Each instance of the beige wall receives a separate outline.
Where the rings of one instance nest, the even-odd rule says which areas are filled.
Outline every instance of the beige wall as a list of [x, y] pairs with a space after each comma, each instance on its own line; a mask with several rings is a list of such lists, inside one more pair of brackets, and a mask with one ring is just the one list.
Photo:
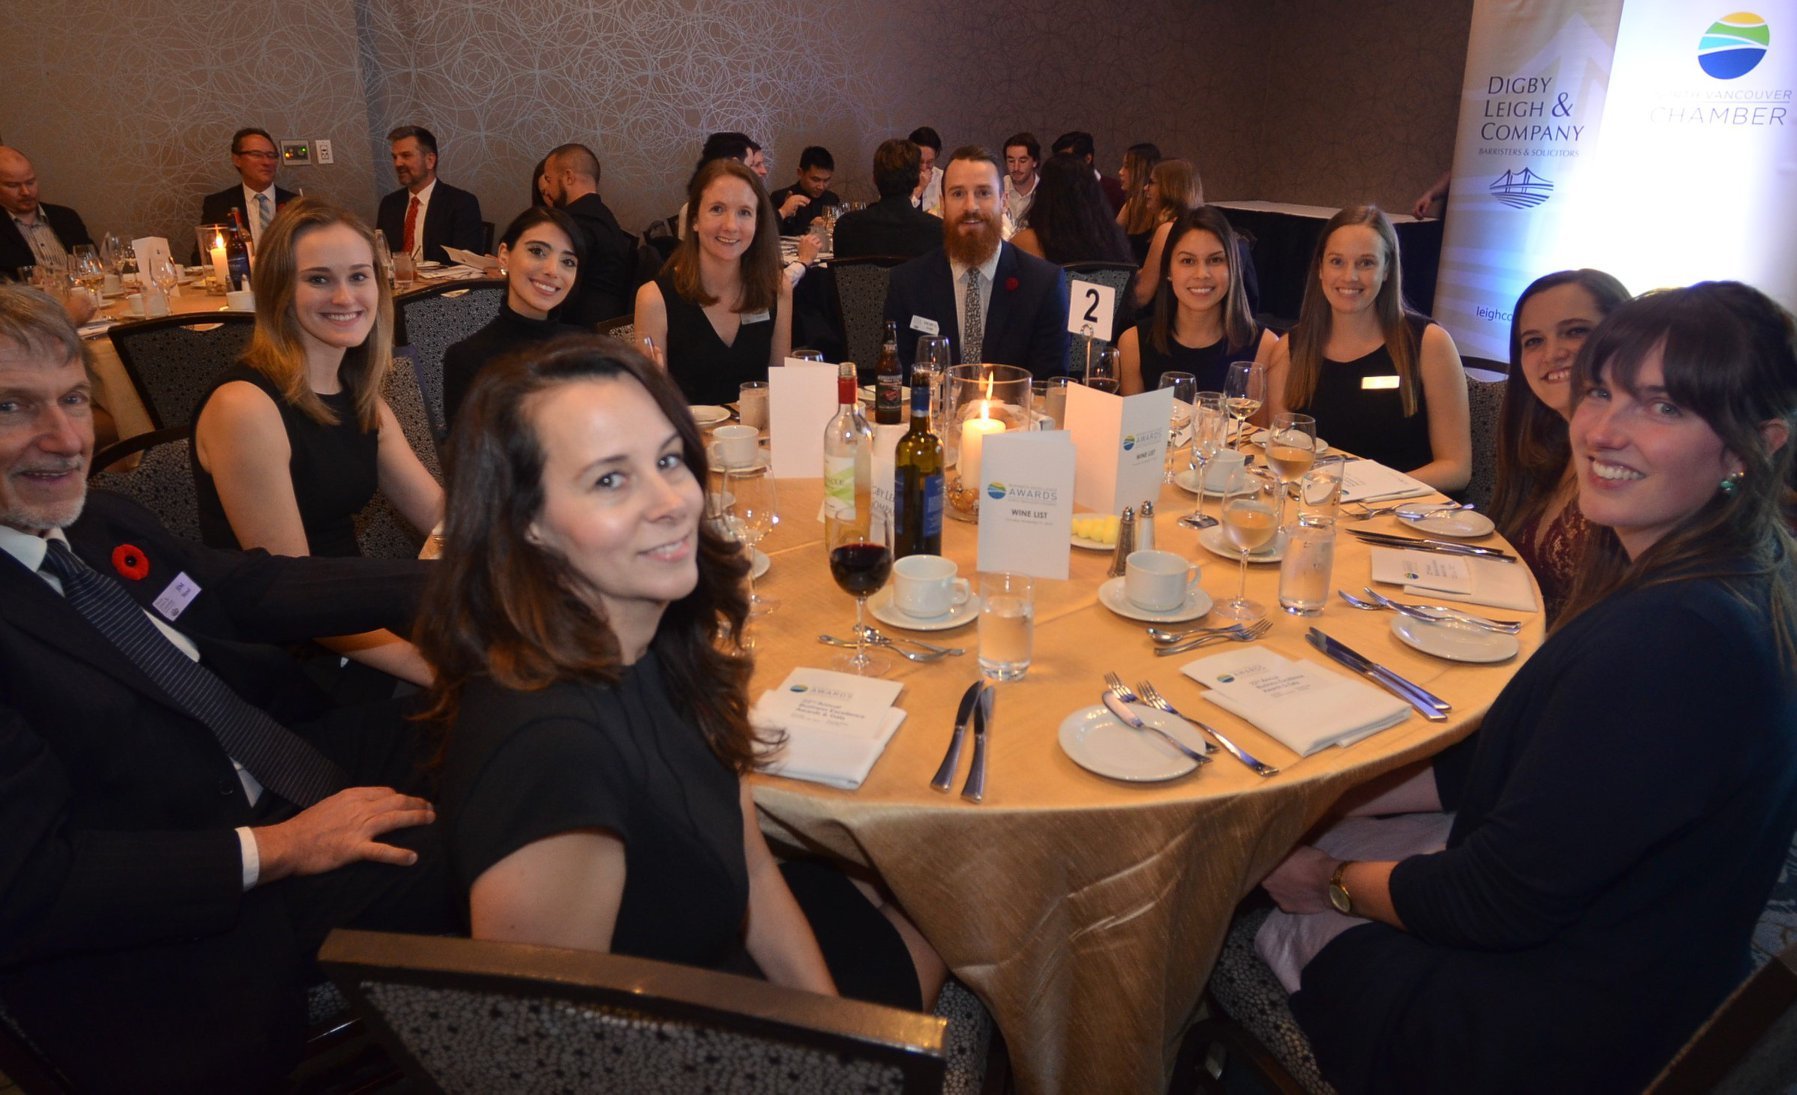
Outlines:
[[602, 193], [631, 230], [674, 210], [703, 134], [716, 129], [744, 129], [775, 153], [770, 186], [789, 181], [802, 145], [821, 142], [835, 153], [844, 194], [872, 197], [867, 165], [877, 141], [928, 121], [949, 143], [997, 143], [1015, 129], [1032, 129], [1045, 143], [1069, 127], [1093, 131], [1108, 173], [1127, 144], [1142, 139], [1199, 161], [1211, 199], [1263, 198], [1329, 206], [1372, 199], [1400, 210], [1449, 163], [1471, 0], [1131, 0], [1098, 5], [1070, 0], [968, 4], [963, 0], [633, 0], [629, 3], [498, 3], [493, 0], [324, 0], [272, 6], [209, 0], [93, 3], [11, 0], [10, 25], [57, 30], [0, 39], [0, 134], [34, 158], [47, 200], [78, 207], [93, 229], [189, 238], [201, 195], [231, 183], [228, 135], [241, 124], [261, 124], [280, 137], [331, 138], [336, 165], [282, 169], [281, 184], [342, 201], [370, 216], [380, 193], [393, 187], [383, 134], [402, 121], [429, 125], [443, 144], [442, 176], [479, 194], [487, 219], [503, 224], [525, 204], [530, 166], [556, 142], [579, 139], [595, 146], [605, 166]]

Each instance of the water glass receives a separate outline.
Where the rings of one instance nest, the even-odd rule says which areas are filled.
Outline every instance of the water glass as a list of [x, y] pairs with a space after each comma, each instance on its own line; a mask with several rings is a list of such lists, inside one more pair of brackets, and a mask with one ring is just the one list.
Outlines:
[[1338, 516], [1346, 458], [1338, 454], [1317, 457], [1312, 465], [1295, 482], [1293, 521], [1299, 522], [1307, 520], [1334, 522]]
[[1172, 390], [1173, 397], [1165, 456], [1164, 482], [1173, 483], [1179, 451], [1187, 446], [1191, 440], [1193, 402], [1197, 394], [1196, 379], [1193, 373], [1179, 371], [1167, 371], [1161, 375], [1158, 388]]
[[738, 413], [741, 424], [765, 432], [768, 427], [769, 387], [767, 382], [759, 381], [743, 382], [739, 387]]
[[1033, 580], [1027, 575], [999, 572], [982, 575], [980, 581], [982, 602], [978, 629], [979, 663], [984, 676], [1000, 682], [1024, 678], [1031, 664], [1033, 648]]
[[1203, 513], [1204, 496], [1210, 466], [1223, 448], [1227, 435], [1228, 416], [1223, 394], [1219, 392], [1199, 392], [1192, 402], [1192, 444], [1190, 450], [1190, 463], [1195, 483], [1193, 512], [1178, 521], [1183, 527], [1202, 529], [1217, 525], [1217, 520]]
[[1303, 516], [1289, 531], [1279, 572], [1278, 597], [1280, 606], [1289, 614], [1303, 616], [1319, 616], [1327, 602], [1330, 588], [1336, 529], [1333, 518]]

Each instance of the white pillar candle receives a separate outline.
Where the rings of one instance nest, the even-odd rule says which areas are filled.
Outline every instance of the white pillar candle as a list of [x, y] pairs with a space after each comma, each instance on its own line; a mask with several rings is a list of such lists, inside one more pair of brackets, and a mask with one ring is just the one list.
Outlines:
[[969, 417], [963, 421], [960, 454], [960, 467], [963, 486], [978, 491], [983, 440], [986, 435], [1006, 431], [1006, 423], [988, 416], [992, 401], [982, 401], [979, 417]]
[[218, 283], [227, 291], [233, 288], [229, 283], [228, 264], [225, 245], [222, 234], [216, 232], [213, 244], [209, 251], [210, 260]]

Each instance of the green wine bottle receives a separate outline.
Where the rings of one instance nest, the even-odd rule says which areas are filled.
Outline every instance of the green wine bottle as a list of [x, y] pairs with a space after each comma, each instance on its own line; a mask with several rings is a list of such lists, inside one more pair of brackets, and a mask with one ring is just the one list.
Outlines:
[[911, 417], [909, 430], [896, 444], [894, 459], [894, 558], [901, 558], [915, 554], [941, 554], [944, 511], [943, 447], [940, 439], [929, 427], [930, 394], [928, 385], [918, 384], [911, 388]]

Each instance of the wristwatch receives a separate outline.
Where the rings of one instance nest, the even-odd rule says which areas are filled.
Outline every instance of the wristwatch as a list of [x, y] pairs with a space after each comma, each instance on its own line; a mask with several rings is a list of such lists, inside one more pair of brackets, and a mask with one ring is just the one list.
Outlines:
[[1331, 904], [1340, 913], [1351, 916], [1355, 915], [1351, 897], [1343, 882], [1344, 873], [1352, 861], [1342, 861], [1333, 872], [1328, 883], [1328, 893]]

